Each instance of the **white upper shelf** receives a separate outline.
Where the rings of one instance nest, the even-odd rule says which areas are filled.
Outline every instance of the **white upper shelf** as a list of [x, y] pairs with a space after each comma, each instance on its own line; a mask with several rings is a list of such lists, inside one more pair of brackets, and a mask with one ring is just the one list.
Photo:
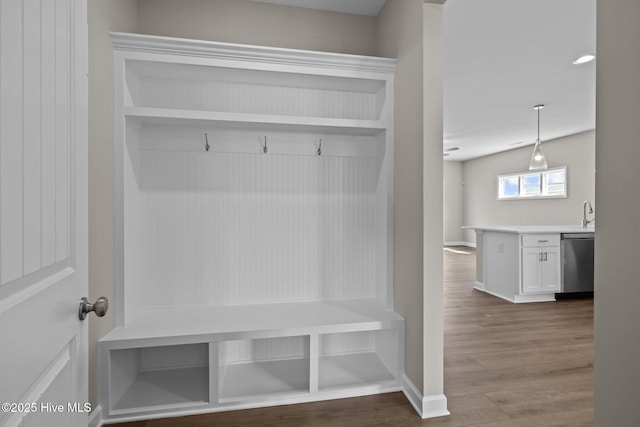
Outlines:
[[191, 124], [195, 123], [210, 124], [220, 128], [235, 129], [256, 129], [283, 132], [302, 132], [309, 133], [371, 136], [379, 134], [387, 129], [387, 124], [381, 121], [297, 116], [286, 116], [263, 114], [255, 114], [172, 109], [141, 107], [125, 107], [125, 117], [142, 119], [143, 123], [174, 124]]

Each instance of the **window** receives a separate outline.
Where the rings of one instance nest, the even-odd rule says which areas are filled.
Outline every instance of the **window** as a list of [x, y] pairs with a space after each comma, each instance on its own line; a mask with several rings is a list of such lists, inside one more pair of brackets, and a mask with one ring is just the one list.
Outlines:
[[541, 195], [541, 174], [537, 173], [535, 174], [522, 175], [520, 179], [522, 184], [520, 194], [521, 197], [533, 197]]
[[566, 174], [567, 168], [566, 166], [538, 172], [526, 172], [503, 175], [498, 176], [498, 200], [521, 199], [558, 198], [564, 198], [567, 196], [566, 183]]

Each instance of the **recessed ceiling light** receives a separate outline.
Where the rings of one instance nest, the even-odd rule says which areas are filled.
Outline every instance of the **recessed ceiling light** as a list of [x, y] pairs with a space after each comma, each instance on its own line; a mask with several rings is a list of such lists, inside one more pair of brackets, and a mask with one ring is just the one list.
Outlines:
[[444, 150], [448, 152], [455, 151], [459, 150], [459, 147], [452, 147], [450, 148], [446, 148], [448, 149]]
[[595, 59], [595, 55], [591, 54], [587, 54], [587, 55], [580, 56], [580, 57], [572, 61], [572, 64], [577, 65], [584, 64], [594, 60]]

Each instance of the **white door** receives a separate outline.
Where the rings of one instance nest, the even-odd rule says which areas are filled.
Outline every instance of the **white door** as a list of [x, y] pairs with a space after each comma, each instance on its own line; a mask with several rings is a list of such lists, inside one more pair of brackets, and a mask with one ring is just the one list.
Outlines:
[[0, 426], [82, 426], [87, 424], [87, 323], [78, 319], [79, 299], [87, 294], [87, 31], [86, 0], [0, 0], [0, 347]]

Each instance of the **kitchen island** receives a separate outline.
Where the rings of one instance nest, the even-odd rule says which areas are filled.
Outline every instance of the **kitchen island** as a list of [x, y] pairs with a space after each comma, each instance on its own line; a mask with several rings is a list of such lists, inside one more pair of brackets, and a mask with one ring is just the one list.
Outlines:
[[562, 269], [561, 236], [567, 234], [594, 233], [594, 226], [583, 228], [579, 225], [537, 225], [533, 226], [464, 226], [465, 229], [473, 229], [476, 234], [476, 274], [474, 288], [515, 303], [555, 301], [557, 293], [562, 292]]

